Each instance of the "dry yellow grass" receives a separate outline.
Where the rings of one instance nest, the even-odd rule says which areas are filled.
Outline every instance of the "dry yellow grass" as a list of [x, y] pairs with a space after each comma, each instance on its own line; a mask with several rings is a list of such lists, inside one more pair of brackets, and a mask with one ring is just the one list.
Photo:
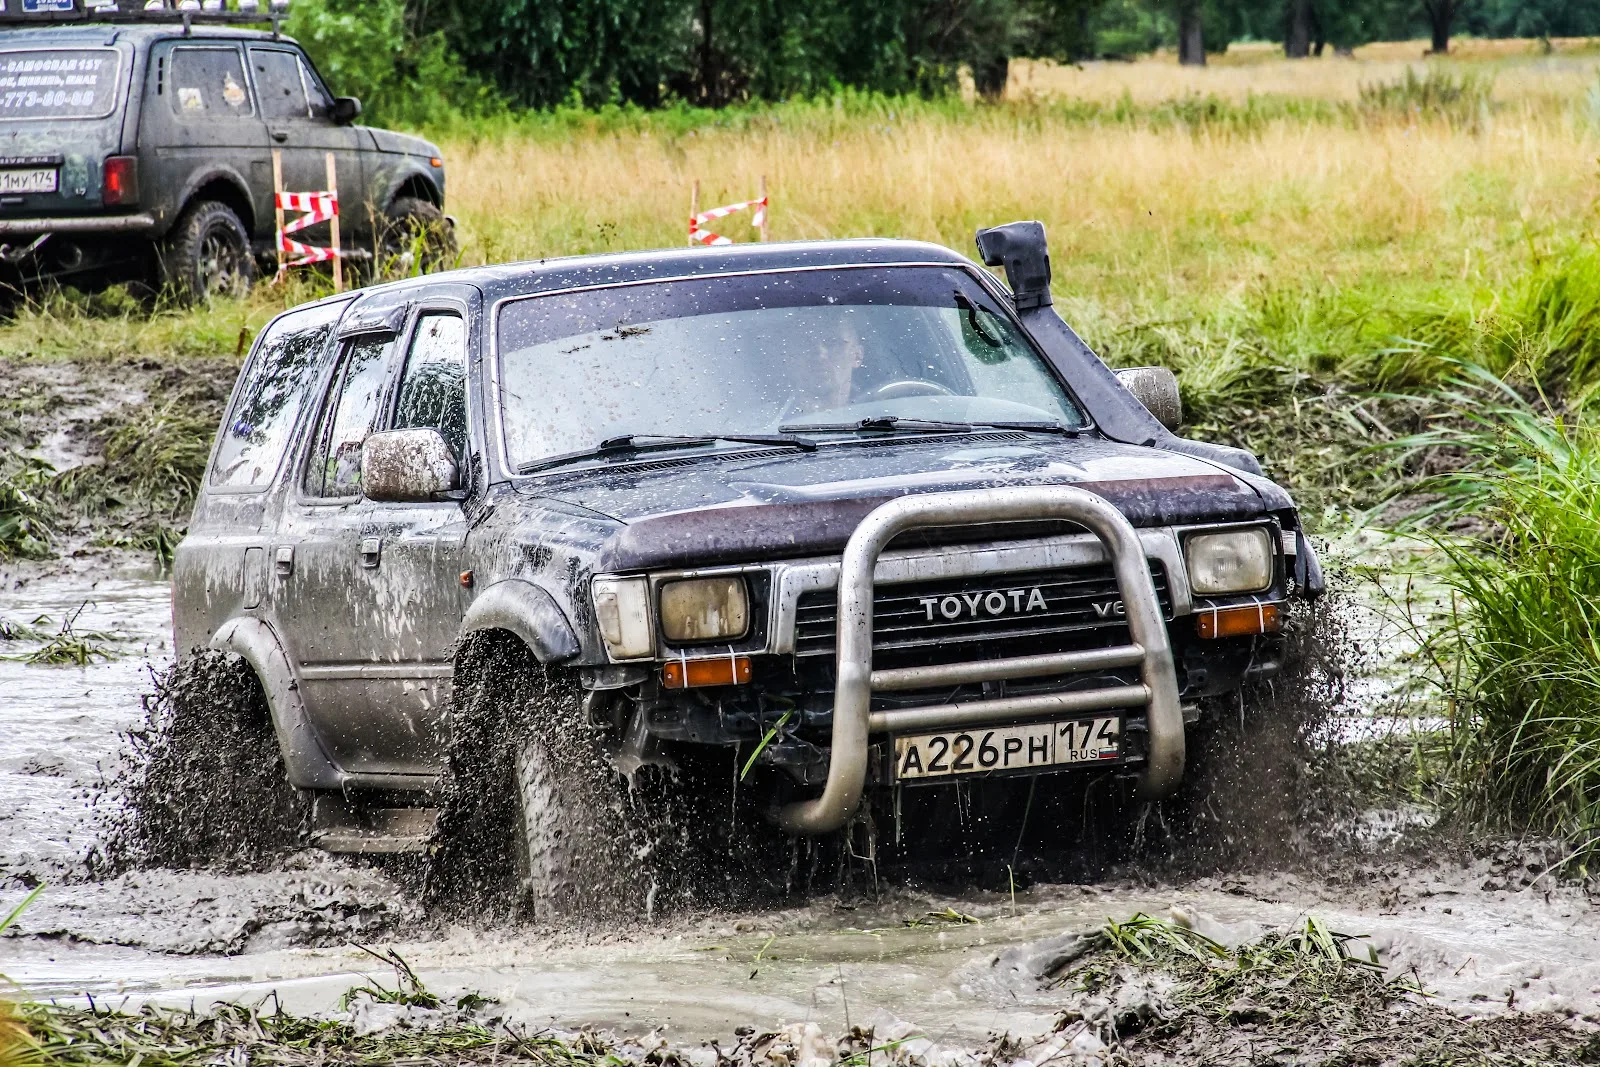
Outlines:
[[[765, 174], [773, 197], [772, 228], [777, 239], [888, 235], [933, 240], [969, 252], [975, 227], [1015, 218], [1041, 218], [1051, 231], [1059, 291], [1120, 307], [1214, 300], [1254, 284], [1375, 284], [1401, 288], [1443, 281], [1501, 281], [1524, 264], [1530, 245], [1576, 233], [1592, 219], [1600, 137], [1566, 108], [1508, 108], [1479, 133], [1435, 123], [1325, 123], [1279, 119], [1241, 134], [1217, 126], [1158, 128], [1138, 123], [1068, 121], [1027, 105], [1008, 105], [961, 114], [938, 112], [837, 124], [759, 124], [747, 130], [703, 129], [682, 138], [654, 132], [446, 144], [452, 167], [451, 209], [461, 220], [471, 262], [683, 244], [690, 182], [702, 178], [705, 205], [751, 196]], [[1282, 76], [1273, 64], [1198, 72], [1267, 84]], [[1117, 65], [1117, 77], [1145, 74], [1153, 81], [1191, 72], [1153, 62]], [[736, 216], [723, 232], [747, 240], [750, 229]], [[1298, 69], [1337, 69], [1330, 60]]]
[[1338, 101], [1355, 101], [1361, 85], [1395, 81], [1409, 68], [1422, 74], [1430, 63], [1441, 63], [1451, 70], [1474, 70], [1494, 78], [1496, 102], [1511, 105], [1546, 105], [1553, 100], [1582, 98], [1600, 72], [1600, 51], [1570, 47], [1545, 56], [1533, 55], [1529, 41], [1463, 42], [1449, 59], [1423, 60], [1426, 42], [1386, 43], [1359, 48], [1353, 58], [1332, 55], [1290, 62], [1276, 47], [1247, 46], [1241, 55], [1225, 54], [1204, 67], [1180, 67], [1171, 56], [1159, 56], [1137, 62], [1092, 62], [1076, 66], [1022, 61], [1014, 64], [1006, 95], [1012, 99], [1067, 97], [1108, 102], [1124, 98], [1146, 105], [1194, 95], [1211, 95], [1237, 103], [1252, 95], [1276, 95]]

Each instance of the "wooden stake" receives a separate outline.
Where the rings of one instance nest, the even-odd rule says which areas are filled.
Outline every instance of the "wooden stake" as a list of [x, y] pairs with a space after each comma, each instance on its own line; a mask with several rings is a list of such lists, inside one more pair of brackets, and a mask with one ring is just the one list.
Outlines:
[[[342, 258], [340, 254], [340, 218], [336, 211], [330, 220], [331, 248], [333, 252], [332, 267], [335, 293], [342, 293], [343, 287]], [[337, 185], [335, 155], [330, 151], [325, 154], [327, 189], [337, 195]]]
[[[759, 240], [764, 243], [769, 240], [770, 210], [770, 204], [763, 205]], [[763, 173], [760, 177], [759, 190], [759, 199], [765, 201], [768, 195], [766, 177]]]
[[272, 149], [274, 199], [276, 219], [275, 247], [277, 263], [277, 274], [274, 281], [282, 279], [287, 268], [283, 249], [284, 212], [277, 196], [283, 192], [281, 149]]
[[[694, 217], [699, 214], [700, 182], [698, 178], [692, 181], [690, 217], [691, 221], [690, 225], [691, 235], [694, 227]], [[691, 236], [687, 240], [687, 244], [692, 247], [697, 243]]]

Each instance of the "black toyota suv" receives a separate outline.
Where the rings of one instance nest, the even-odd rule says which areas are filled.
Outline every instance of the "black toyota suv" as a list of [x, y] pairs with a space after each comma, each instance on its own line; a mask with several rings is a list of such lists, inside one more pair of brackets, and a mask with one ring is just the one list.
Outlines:
[[[240, 29], [225, 23], [275, 19], [281, 14], [228, 10], [195, 1], [151, 11], [141, 2], [83, 7], [84, 0], [5, 0], [0, 17], [0, 281], [16, 287], [51, 278], [78, 285], [133, 279], [168, 285], [190, 300], [218, 290], [241, 291], [275, 256], [274, 151], [281, 162], [282, 189], [297, 193], [327, 188], [327, 156], [334, 156], [340, 200], [341, 246], [357, 261], [409, 246], [414, 231], [444, 235], [444, 166], [437, 147], [419, 138], [353, 124], [360, 101], [332, 95], [299, 44], [273, 29]], [[296, 235], [308, 244], [326, 244], [326, 225]]]
[[[205, 658], [225, 651], [263, 695], [290, 783], [314, 801], [310, 840], [343, 852], [421, 849], [515, 877], [536, 907], [584, 906], [609, 871], [642, 888], [641, 857], [662, 855], [651, 804], [675, 805], [682, 833], [747, 820], [800, 840], [858, 827], [862, 855], [940, 818], [972, 820], [983, 789], [1018, 800], [1040, 776], [1118, 779], [1149, 800], [1172, 796], [1186, 773], [1187, 731], [1252, 679], [1278, 670], [1289, 598], [1319, 593], [1321, 576], [1291, 498], [1242, 450], [1177, 437], [1177, 381], [1159, 367], [1113, 373], [1055, 313], [1042, 225], [1016, 222], [977, 235], [984, 262], [1004, 267], [1011, 287], [948, 248], [894, 239], [797, 243], [582, 257], [448, 272], [307, 305], [280, 316], [258, 338], [226, 415], [173, 577], [175, 649]], [[639, 789], [649, 775], [666, 775], [672, 789]]]

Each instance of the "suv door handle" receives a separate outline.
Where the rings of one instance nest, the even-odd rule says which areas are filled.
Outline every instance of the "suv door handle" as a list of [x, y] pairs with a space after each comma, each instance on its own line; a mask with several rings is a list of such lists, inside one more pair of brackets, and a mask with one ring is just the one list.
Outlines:
[[360, 551], [362, 566], [366, 568], [376, 568], [380, 565], [382, 540], [377, 537], [362, 538], [360, 545]]
[[271, 136], [275, 142], [284, 143], [289, 139], [289, 135], [287, 131], [273, 130]]

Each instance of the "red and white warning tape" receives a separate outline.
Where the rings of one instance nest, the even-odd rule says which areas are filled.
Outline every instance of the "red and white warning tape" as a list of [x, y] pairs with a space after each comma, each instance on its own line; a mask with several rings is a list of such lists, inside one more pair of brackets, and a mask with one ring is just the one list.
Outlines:
[[278, 234], [278, 247], [281, 252], [298, 258], [284, 263], [285, 267], [295, 267], [334, 260], [341, 255], [340, 249], [309, 245], [291, 239], [288, 235], [318, 224], [328, 222], [339, 214], [337, 191], [299, 192], [281, 192], [276, 194], [276, 206], [284, 211], [301, 213], [299, 218], [286, 222]]
[[690, 240], [708, 246], [728, 245], [734, 243], [731, 238], [717, 234], [702, 228], [707, 223], [751, 208], [755, 209], [751, 219], [751, 226], [759, 228], [764, 224], [768, 203], [767, 196], [726, 206], [715, 208], [690, 216], [688, 233]]

